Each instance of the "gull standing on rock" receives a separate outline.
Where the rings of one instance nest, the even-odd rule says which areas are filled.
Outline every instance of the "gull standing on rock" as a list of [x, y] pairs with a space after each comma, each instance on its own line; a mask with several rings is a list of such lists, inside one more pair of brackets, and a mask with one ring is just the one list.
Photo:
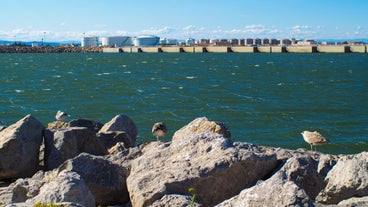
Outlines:
[[157, 139], [158, 142], [159, 138], [159, 137], [163, 137], [167, 135], [167, 131], [168, 131], [166, 126], [164, 122], [158, 122], [154, 124], [152, 128], [152, 133]]
[[[322, 136], [319, 132], [316, 131], [312, 132], [308, 131], [304, 131], [301, 133], [305, 141], [311, 146], [311, 150], [313, 151], [313, 146], [315, 146], [323, 144], [328, 142], [328, 140]], [[315, 149], [316, 151], [316, 146]]]
[[58, 110], [55, 116], [56, 120], [59, 121], [64, 121], [65, 119], [69, 117], [70, 116], [66, 113], [62, 111]]

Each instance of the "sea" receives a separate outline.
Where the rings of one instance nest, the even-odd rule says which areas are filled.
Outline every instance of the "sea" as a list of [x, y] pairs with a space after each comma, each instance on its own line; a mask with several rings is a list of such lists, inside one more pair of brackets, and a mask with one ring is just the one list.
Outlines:
[[228, 127], [233, 141], [249, 142], [258, 145], [296, 149], [301, 148], [310, 149], [309, 145], [303, 140], [301, 132], [305, 130], [318, 131], [329, 140], [328, 144], [316, 147], [319, 152], [334, 154], [351, 154], [368, 150], [368, 54], [348, 53], [344, 54], [320, 53], [303, 54], [289, 53], [205, 53], [201, 54], [179, 53], [74, 53], [48, 54], [0, 54], [0, 121], [8, 126], [30, 113], [47, 127], [47, 123], [55, 121], [56, 110], [63, 110], [72, 116], [68, 119], [89, 119], [106, 123], [118, 114], [125, 114], [134, 121], [138, 129], [138, 144], [156, 140], [151, 133], [152, 124], [164, 120], [170, 133], [163, 140], [170, 141], [174, 132], [198, 117], [206, 117], [211, 120], [225, 123]]

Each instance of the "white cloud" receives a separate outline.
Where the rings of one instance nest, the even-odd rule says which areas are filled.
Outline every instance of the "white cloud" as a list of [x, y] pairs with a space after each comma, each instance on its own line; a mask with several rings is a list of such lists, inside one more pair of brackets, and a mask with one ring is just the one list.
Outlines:
[[[212, 28], [201, 27], [193, 25], [188, 25], [181, 28], [176, 28], [167, 26], [160, 28], [151, 28], [133, 32], [122, 30], [110, 31], [105, 28], [88, 31], [59, 31], [35, 30], [31, 27], [25, 28], [19, 28], [9, 31], [0, 31], [0, 40], [21, 41], [41, 41], [43, 38], [47, 41], [59, 41], [72, 40], [79, 41], [84, 36], [96, 36], [100, 37], [122, 35], [126, 36], [149, 35], [156, 35], [160, 37], [175, 38], [181, 40], [186, 39], [190, 37], [195, 39], [206, 38], [278, 38], [276, 39], [287, 38], [316, 39], [321, 38], [345, 38], [368, 37], [368, 29], [362, 26], [356, 26], [348, 33], [341, 31], [340, 33], [340, 28], [331, 28], [333, 33], [329, 32], [328, 27], [321, 25], [316, 26], [302, 25], [297, 25], [286, 28], [281, 28], [273, 26], [267, 26], [260, 24], [253, 24], [251, 25], [246, 25], [241, 28], [235, 28], [225, 29], [219, 26]], [[68, 25], [65, 23], [59, 23], [62, 25]]]

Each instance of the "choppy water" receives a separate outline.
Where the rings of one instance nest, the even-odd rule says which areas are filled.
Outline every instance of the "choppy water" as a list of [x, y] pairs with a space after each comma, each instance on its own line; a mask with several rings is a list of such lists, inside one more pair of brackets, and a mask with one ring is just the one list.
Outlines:
[[229, 127], [234, 141], [244, 141], [262, 145], [291, 148], [310, 147], [303, 140], [300, 132], [306, 130], [317, 130], [330, 140], [330, 144], [319, 147], [319, 151], [336, 154], [343, 153], [357, 153], [368, 149], [368, 54], [238, 54], [234, 53], [220, 54], [209, 53], [205, 54], [96, 54], [86, 53], [84, 54], [0, 54], [0, 121], [10, 124], [30, 113], [46, 125], [54, 119], [55, 112], [60, 109], [69, 113], [74, 118], [92, 119], [106, 122], [119, 113], [128, 114], [135, 122], [139, 131], [139, 142], [155, 140], [150, 131], [152, 124], [157, 121], [165, 121], [170, 131], [169, 138], [177, 130], [197, 117], [206, 116], [211, 119], [225, 122]]

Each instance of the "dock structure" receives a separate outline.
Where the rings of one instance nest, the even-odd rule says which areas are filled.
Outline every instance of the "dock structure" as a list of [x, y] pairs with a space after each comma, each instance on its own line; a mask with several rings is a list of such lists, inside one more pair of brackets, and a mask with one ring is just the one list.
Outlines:
[[139, 47], [135, 46], [128, 46], [117, 48], [103, 48], [103, 53], [367, 53], [367, 45], [296, 45], [284, 46], [280, 45], [276, 46], [270, 45], [272, 46], [143, 46]]

